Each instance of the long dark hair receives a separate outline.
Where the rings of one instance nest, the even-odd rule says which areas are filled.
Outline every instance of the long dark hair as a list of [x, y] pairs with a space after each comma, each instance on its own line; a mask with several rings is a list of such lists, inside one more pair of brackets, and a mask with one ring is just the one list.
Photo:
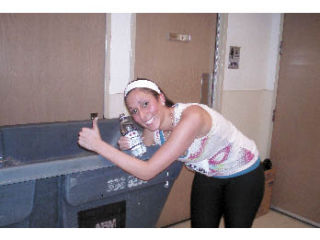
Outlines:
[[[165, 99], [165, 105], [168, 107], [172, 107], [175, 103], [170, 99], [169, 99], [159, 86], [153, 81], [149, 79], [145, 78], [138, 78], [130, 82], [133, 82], [139, 80], [146, 80], [152, 82], [156, 84], [160, 90], [160, 92], [164, 95]], [[151, 89], [147, 88], [138, 88], [140, 89], [148, 92], [152, 94], [153, 96], [154, 94], [154, 97], [158, 99], [159, 98], [159, 94], [155, 91]], [[126, 98], [128, 96], [125, 96], [125, 98], [124, 99], [126, 103]], [[127, 94], [128, 95], [130, 92]]]

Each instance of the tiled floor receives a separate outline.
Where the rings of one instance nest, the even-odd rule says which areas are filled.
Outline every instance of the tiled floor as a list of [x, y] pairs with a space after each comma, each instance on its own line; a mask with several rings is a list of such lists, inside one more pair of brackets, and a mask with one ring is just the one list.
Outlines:
[[[255, 220], [252, 227], [255, 228], [313, 228], [313, 226], [309, 225], [280, 213], [272, 210], [268, 210], [270, 211], [266, 214], [255, 219]], [[169, 227], [173, 228], [190, 228], [190, 221], [186, 221], [172, 226]], [[221, 221], [220, 227], [223, 227], [223, 223]]]

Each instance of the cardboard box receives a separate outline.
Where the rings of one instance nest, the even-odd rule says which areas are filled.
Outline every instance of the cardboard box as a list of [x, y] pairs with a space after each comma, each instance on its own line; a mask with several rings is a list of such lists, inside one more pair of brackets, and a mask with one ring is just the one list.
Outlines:
[[275, 169], [271, 169], [264, 172], [265, 174], [265, 190], [263, 199], [256, 215], [256, 217], [258, 217], [264, 215], [269, 212], [271, 202], [272, 188], [274, 182], [275, 176]]

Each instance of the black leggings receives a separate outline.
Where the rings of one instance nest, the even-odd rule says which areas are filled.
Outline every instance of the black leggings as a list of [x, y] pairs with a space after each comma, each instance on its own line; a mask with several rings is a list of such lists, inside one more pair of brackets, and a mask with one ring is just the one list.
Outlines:
[[257, 211], [263, 198], [264, 190], [264, 173], [261, 165], [253, 171], [237, 177], [222, 179], [211, 177], [196, 173], [193, 181], [191, 199], [191, 227], [214, 228], [219, 226], [220, 220], [223, 215], [225, 222], [225, 227], [234, 227], [238, 228], [243, 227], [247, 228], [251, 227]]

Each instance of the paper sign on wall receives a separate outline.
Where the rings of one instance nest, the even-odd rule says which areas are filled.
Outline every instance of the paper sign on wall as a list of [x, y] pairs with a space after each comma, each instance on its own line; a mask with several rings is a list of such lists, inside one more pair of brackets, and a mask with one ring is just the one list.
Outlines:
[[229, 57], [229, 61], [228, 68], [231, 69], [239, 69], [240, 53], [240, 47], [230, 46]]

